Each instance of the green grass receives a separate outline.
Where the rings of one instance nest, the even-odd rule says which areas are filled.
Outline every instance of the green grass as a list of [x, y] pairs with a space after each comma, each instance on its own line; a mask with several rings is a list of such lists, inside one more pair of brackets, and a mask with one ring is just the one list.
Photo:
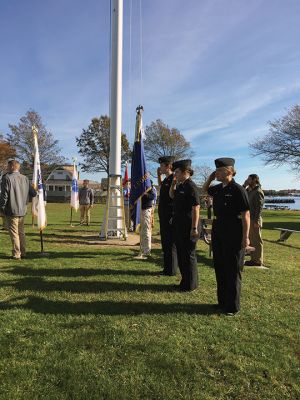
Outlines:
[[[133, 259], [138, 250], [126, 247], [118, 248], [94, 244], [86, 234], [97, 236], [103, 209], [97, 205], [92, 212], [93, 225], [89, 227], [69, 227], [69, 206], [61, 204], [47, 204], [49, 226], [44, 233], [46, 258], [39, 255], [40, 244], [37, 230], [31, 228], [29, 216], [26, 225], [28, 258], [20, 262], [9, 259], [11, 247], [7, 234], [0, 231], [0, 399], [184, 399], [207, 400], [218, 399], [299, 399], [299, 363], [300, 359], [299, 320], [300, 235], [293, 234], [285, 244], [276, 243], [280, 233], [273, 227], [300, 228], [300, 211], [266, 211], [264, 221], [265, 262], [269, 270], [248, 269], [243, 272], [242, 311], [238, 317], [230, 318], [214, 313], [211, 305], [216, 302], [214, 273], [207, 246], [201, 241], [198, 246], [199, 289], [192, 293], [176, 293], [171, 286], [178, 282], [179, 277], [160, 277], [156, 274], [161, 270], [161, 250], [157, 244], [153, 251], [153, 259], [141, 262]], [[156, 223], [154, 242], [158, 242]]]

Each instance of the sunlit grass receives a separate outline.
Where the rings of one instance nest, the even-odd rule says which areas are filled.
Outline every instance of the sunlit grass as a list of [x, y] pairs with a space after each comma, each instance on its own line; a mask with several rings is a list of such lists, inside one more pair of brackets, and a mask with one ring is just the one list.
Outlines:
[[[265, 260], [268, 270], [246, 269], [243, 274], [242, 311], [238, 317], [230, 318], [217, 314], [212, 307], [215, 302], [215, 279], [207, 246], [202, 242], [198, 244], [199, 289], [192, 293], [178, 293], [173, 290], [173, 285], [179, 282], [177, 277], [158, 277], [161, 267], [161, 249], [155, 244], [152, 259], [142, 262], [132, 259], [138, 249], [128, 247], [116, 248], [96, 244], [103, 209], [97, 205], [92, 211], [92, 227], [69, 226], [69, 206], [61, 204], [48, 204], [48, 226], [44, 233], [45, 256], [40, 255], [40, 243], [37, 230], [30, 227], [31, 218], [27, 217], [28, 258], [20, 262], [10, 260], [10, 244], [8, 236], [1, 230], [0, 305], [0, 399], [7, 399], [249, 399], [296, 399], [299, 395], [299, 311], [300, 235], [292, 235], [285, 244], [276, 243], [280, 233], [272, 228], [281, 226], [300, 230], [300, 211], [266, 212], [264, 222]], [[158, 242], [158, 227], [156, 222], [154, 241]], [[79, 220], [76, 214], [74, 224]]]

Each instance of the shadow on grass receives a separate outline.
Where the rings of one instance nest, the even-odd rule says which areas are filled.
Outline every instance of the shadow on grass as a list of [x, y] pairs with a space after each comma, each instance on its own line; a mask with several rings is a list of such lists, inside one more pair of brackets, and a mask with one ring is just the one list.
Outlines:
[[46, 268], [41, 268], [17, 267], [9, 268], [1, 269], [1, 272], [20, 276], [43, 277], [80, 277], [103, 276], [154, 276], [158, 275], [158, 271], [141, 270], [111, 269], [106, 268], [102, 269], [101, 267], [97, 268], [90, 269], [80, 268], [58, 268], [54, 269]]
[[[182, 313], [182, 314], [205, 315], [218, 314], [212, 304], [200, 304], [174, 303], [168, 304], [164, 303], [140, 302], [118, 302], [106, 301], [84, 302], [73, 302], [46, 300], [46, 299], [34, 296], [19, 297], [10, 301], [0, 303], [0, 310], [5, 310], [20, 309], [33, 311], [34, 313], [61, 315], [107, 315], [111, 316], [118, 315], [125, 315], [132, 316], [145, 314], [150, 315], [156, 314], [158, 315]], [[15, 301], [26, 300], [25, 304], [16, 304]]]
[[197, 253], [197, 263], [200, 263], [206, 266], [206, 267], [210, 267], [213, 268], [213, 259], [209, 257], [208, 253], [208, 251], [206, 256], [206, 253], [203, 253], [198, 250]]
[[120, 292], [175, 292], [176, 288], [172, 285], [155, 284], [147, 284], [122, 282], [100, 281], [46, 281], [41, 278], [31, 277], [15, 281], [8, 281], [1, 284], [2, 287], [14, 288], [20, 292], [24, 291], [47, 292], [58, 292], [81, 293], [97, 293]]
[[300, 247], [298, 246], [294, 246], [289, 244], [285, 241], [286, 242], [280, 242], [276, 240], [263, 239], [264, 242], [266, 242], [274, 244], [285, 247], [295, 249], [300, 249]]
[[[277, 228], [281, 228], [293, 230], [300, 230], [300, 219], [299, 217], [299, 222], [287, 220], [288, 221], [277, 221], [279, 222], [274, 221], [270, 222], [272, 221], [263, 222], [263, 229], [265, 229], [274, 230], [275, 226]], [[278, 236], [280, 232], [278, 231]]]
[[[130, 248], [126, 248], [126, 254], [124, 254], [124, 250], [118, 249], [120, 251], [110, 251], [108, 246], [107, 248], [102, 248], [95, 251], [76, 251], [76, 249], [73, 250], [72, 248], [68, 251], [55, 252], [51, 251], [47, 251], [46, 247], [45, 253], [37, 252], [28, 252], [26, 255], [26, 259], [23, 260], [26, 262], [32, 260], [55, 259], [83, 259], [83, 260], [88, 258], [99, 259], [99, 263], [103, 260], [105, 263], [108, 257], [115, 257], [117, 261], [123, 260], [127, 260], [131, 261], [135, 263], [141, 263], [141, 261], [133, 259], [134, 255], [138, 254], [136, 250]], [[0, 257], [8, 259], [9, 257], [4, 253], [0, 253]], [[152, 258], [148, 260], [152, 263]], [[133, 253], [128, 255], [128, 252]], [[105, 256], [105, 259], [101, 258]], [[99, 264], [99, 269], [101, 266]]]

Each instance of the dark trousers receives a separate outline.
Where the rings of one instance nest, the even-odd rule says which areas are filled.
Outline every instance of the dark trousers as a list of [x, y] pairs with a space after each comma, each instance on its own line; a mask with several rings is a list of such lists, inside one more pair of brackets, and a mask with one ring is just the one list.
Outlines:
[[163, 273], [171, 276], [176, 275], [177, 265], [177, 256], [176, 247], [174, 241], [174, 236], [173, 227], [170, 223], [171, 217], [169, 218], [161, 214], [159, 215], [160, 227], [160, 231], [162, 248], [164, 260], [164, 266]]
[[190, 291], [196, 289], [198, 286], [198, 272], [197, 268], [196, 247], [196, 242], [190, 240], [190, 230], [183, 226], [175, 226], [175, 241], [177, 252], [177, 256], [179, 269], [182, 277], [180, 284], [180, 289], [183, 291]]
[[217, 296], [219, 306], [227, 312], [236, 312], [240, 310], [241, 275], [241, 263], [245, 252], [241, 249], [242, 233], [242, 221], [238, 219], [228, 220], [223, 221], [218, 219], [218, 220], [213, 221], [212, 236], [212, 245], [214, 266], [217, 285]]

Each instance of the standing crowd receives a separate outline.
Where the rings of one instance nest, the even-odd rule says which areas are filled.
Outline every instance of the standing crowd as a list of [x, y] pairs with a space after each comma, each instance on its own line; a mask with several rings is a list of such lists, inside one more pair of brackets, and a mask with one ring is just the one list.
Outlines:
[[[261, 235], [262, 223], [262, 212], [264, 197], [258, 175], [250, 174], [242, 187], [235, 180], [235, 160], [231, 158], [220, 158], [215, 160], [215, 170], [203, 185], [203, 191], [208, 197], [209, 210], [213, 209], [212, 235], [211, 233], [213, 258], [217, 287], [217, 301], [216, 308], [227, 315], [235, 315], [240, 311], [241, 272], [244, 265], [263, 266], [263, 244]], [[193, 171], [190, 160], [175, 161], [171, 155], [159, 158], [158, 179], [160, 190], [158, 210], [163, 258], [163, 269], [160, 275], [175, 276], [178, 267], [182, 278], [177, 289], [184, 292], [194, 291], [198, 286], [198, 278], [196, 246], [199, 237], [200, 209], [200, 198], [198, 188], [192, 179]], [[12, 243], [12, 258], [20, 260], [26, 256], [26, 249], [24, 227], [24, 218], [29, 198], [36, 196], [36, 192], [30, 184], [28, 178], [20, 173], [20, 164], [13, 160], [8, 163], [7, 173], [1, 178], [0, 213], [5, 219]], [[151, 188], [141, 198], [141, 243], [139, 259], [147, 259], [151, 251], [151, 234], [153, 222], [153, 213], [156, 200], [156, 190], [152, 182]], [[90, 225], [90, 211], [94, 203], [94, 195], [88, 180], [83, 180], [83, 186], [79, 191], [80, 213], [80, 224]], [[126, 217], [127, 228], [131, 231], [132, 225], [128, 211]], [[244, 262], [246, 251], [251, 251], [251, 260]], [[124, 188], [128, 191], [124, 195], [126, 212], [128, 198], [129, 188]], [[220, 184], [212, 184], [216, 179]]]

